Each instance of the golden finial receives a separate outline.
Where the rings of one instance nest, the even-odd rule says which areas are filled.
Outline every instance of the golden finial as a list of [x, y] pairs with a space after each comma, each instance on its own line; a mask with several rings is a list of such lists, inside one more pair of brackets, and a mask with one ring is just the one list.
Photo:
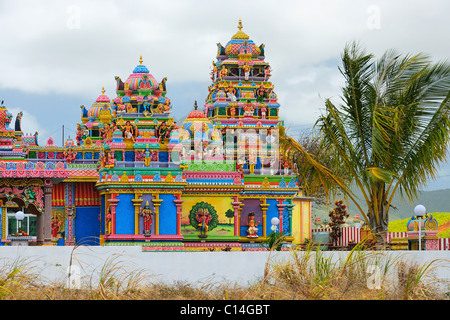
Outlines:
[[104, 95], [105, 91], [104, 86], [102, 88], [102, 95]]
[[142, 66], [143, 61], [142, 56], [142, 55], [140, 55], [140, 60], [139, 61]]
[[249, 36], [242, 31], [242, 29], [243, 27], [241, 18], [239, 18], [239, 22], [238, 27], [239, 31], [231, 38], [234, 39], [249, 39]]

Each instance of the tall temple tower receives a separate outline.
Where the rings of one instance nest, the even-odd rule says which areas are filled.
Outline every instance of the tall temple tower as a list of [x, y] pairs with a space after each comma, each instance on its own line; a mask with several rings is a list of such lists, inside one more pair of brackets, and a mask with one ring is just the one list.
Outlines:
[[[195, 150], [192, 156], [185, 157], [187, 169], [183, 172], [189, 182], [182, 195], [185, 200], [183, 212], [206, 195], [215, 194], [215, 200], [209, 199], [212, 205], [222, 202], [232, 203], [231, 216], [234, 220], [234, 239], [230, 235], [229, 240], [238, 241], [243, 249], [249, 250], [258, 246], [258, 242], [264, 241], [273, 229], [273, 221], [278, 221], [277, 230], [287, 235], [289, 240], [293, 242], [298, 221], [293, 215], [294, 201], [298, 188], [296, 176], [288, 166], [280, 153], [278, 141], [278, 133], [283, 124], [279, 119], [279, 104], [274, 89], [274, 85], [270, 82], [271, 70], [269, 63], [265, 62], [264, 44], [257, 46], [243, 30], [242, 20], [239, 20], [238, 30], [224, 47], [219, 42], [216, 60], [212, 62], [211, 81], [202, 113], [195, 104], [195, 109], [182, 124], [191, 138], [191, 146], [202, 145], [195, 142], [197, 137], [213, 137], [220, 131], [220, 148], [211, 145], [212, 140], [199, 150], [211, 150], [198, 157], [199, 153]], [[200, 186], [201, 181], [200, 177], [208, 177], [211, 182]]]

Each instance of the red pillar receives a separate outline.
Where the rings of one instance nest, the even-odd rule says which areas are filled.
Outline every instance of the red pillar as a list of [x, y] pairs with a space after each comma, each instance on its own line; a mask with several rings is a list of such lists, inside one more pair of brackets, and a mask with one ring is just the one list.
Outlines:
[[286, 204], [283, 204], [284, 199], [277, 199], [278, 202], [277, 206], [279, 213], [279, 232], [282, 232], [283, 230], [283, 213], [284, 209], [286, 206]]

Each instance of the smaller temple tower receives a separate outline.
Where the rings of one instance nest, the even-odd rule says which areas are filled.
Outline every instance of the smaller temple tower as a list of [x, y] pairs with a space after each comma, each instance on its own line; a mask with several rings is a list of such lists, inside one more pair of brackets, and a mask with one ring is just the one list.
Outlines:
[[88, 112], [100, 109], [92, 120], [93, 128], [98, 122], [99, 132], [98, 142], [102, 145], [102, 154], [98, 160], [99, 176], [96, 186], [101, 196], [101, 243], [107, 244], [164, 241], [176, 242], [181, 240], [179, 202], [186, 183], [182, 175], [179, 159], [180, 150], [175, 148], [174, 137], [170, 134], [178, 127], [171, 116], [172, 101], [166, 96], [166, 77], [158, 82], [143, 63], [141, 56], [138, 64], [124, 82], [116, 75], [116, 97], [109, 102], [109, 98], [101, 96], [100, 107], [96, 103]]

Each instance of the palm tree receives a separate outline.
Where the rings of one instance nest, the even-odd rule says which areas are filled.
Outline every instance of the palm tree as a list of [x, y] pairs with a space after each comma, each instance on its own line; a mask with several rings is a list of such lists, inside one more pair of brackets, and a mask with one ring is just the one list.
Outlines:
[[[320, 188], [330, 194], [339, 191], [351, 199], [376, 237], [378, 244], [385, 245], [385, 236], [388, 226], [388, 217], [394, 195], [398, 192], [409, 201], [416, 199], [419, 190], [430, 179], [435, 178], [440, 165], [445, 159], [449, 143], [450, 124], [449, 119], [450, 77], [450, 66], [447, 62], [432, 63], [430, 58], [423, 54], [401, 56], [391, 49], [375, 61], [373, 54], [366, 54], [356, 42], [346, 46], [342, 55], [342, 67], [339, 68], [345, 79], [345, 84], [342, 90], [342, 103], [338, 106], [332, 103], [329, 98], [325, 102], [325, 113], [320, 116], [315, 126], [320, 132], [320, 149], [325, 151], [327, 158], [309, 153], [297, 142], [285, 134], [280, 137], [280, 142], [287, 158], [291, 160], [302, 159], [303, 163], [296, 163], [299, 169], [303, 164], [316, 180], [316, 189], [308, 189], [312, 194]], [[351, 190], [356, 187], [363, 195], [359, 200]]]

